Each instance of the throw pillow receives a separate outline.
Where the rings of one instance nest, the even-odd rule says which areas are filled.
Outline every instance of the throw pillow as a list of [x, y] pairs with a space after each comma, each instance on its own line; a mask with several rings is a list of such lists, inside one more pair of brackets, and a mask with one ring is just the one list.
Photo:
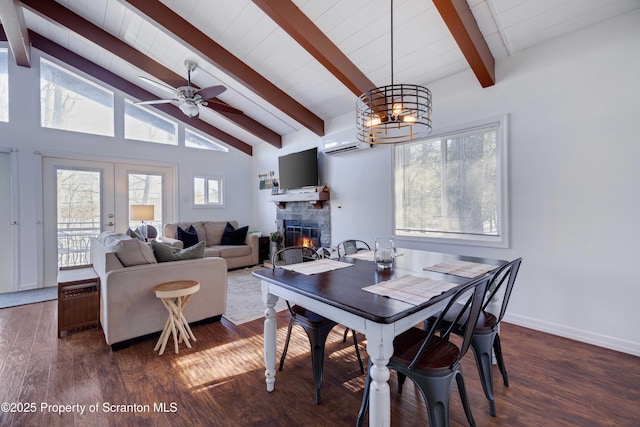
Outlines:
[[221, 239], [221, 245], [241, 245], [245, 244], [245, 241], [248, 230], [248, 226], [243, 227], [236, 229], [229, 223], [227, 223], [223, 235]]
[[189, 259], [198, 259], [204, 257], [205, 242], [200, 242], [188, 248], [180, 250], [156, 241], [152, 241], [151, 244], [154, 254], [158, 262], [164, 262], [177, 261]]
[[196, 231], [194, 227], [191, 225], [185, 230], [178, 226], [177, 229], [175, 238], [183, 242], [183, 248], [187, 248], [196, 245], [198, 242], [198, 236]]
[[140, 232], [137, 230], [139, 229], [133, 230], [130, 228], [129, 228], [126, 233], [126, 235], [144, 242], [145, 239], [144, 238]]
[[119, 245], [115, 251], [117, 258], [119, 259], [123, 266], [128, 267], [138, 265], [158, 263], [150, 247], [145, 243], [137, 239], [129, 239], [127, 240], [121, 240]]

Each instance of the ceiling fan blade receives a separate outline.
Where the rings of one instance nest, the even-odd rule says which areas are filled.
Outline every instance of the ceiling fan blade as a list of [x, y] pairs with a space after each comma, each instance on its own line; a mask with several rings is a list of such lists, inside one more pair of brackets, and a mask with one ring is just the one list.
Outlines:
[[140, 101], [134, 102], [134, 105], [142, 105], [159, 104], [170, 103], [174, 101], [180, 102], [176, 99], [158, 99], [160, 100], [156, 100]]
[[202, 88], [195, 92], [195, 93], [199, 95], [203, 98], [201, 99], [207, 100], [215, 97], [219, 95], [225, 91], [227, 87], [220, 85], [215, 85], [217, 86], [213, 86]]
[[207, 106], [212, 109], [216, 111], [225, 112], [235, 114], [242, 114], [243, 112], [226, 104], [212, 100], [209, 100]]
[[150, 84], [155, 86], [160, 89], [170, 92], [174, 94], [179, 94], [179, 92], [177, 89], [160, 82], [155, 81], [150, 79], [143, 76], [139, 76], [140, 79]]

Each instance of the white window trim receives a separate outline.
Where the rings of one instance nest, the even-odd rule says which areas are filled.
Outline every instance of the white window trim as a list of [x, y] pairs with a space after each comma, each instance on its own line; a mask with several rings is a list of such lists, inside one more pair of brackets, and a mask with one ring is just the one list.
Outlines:
[[424, 236], [398, 234], [396, 230], [395, 164], [396, 166], [395, 150], [393, 150], [392, 169], [392, 174], [394, 178], [393, 213], [393, 228], [396, 239], [417, 242], [427, 242], [431, 243], [500, 248], [510, 248], [509, 184], [509, 164], [508, 160], [509, 132], [509, 114], [504, 115], [443, 129], [436, 134], [429, 135], [428, 139], [442, 138], [454, 134], [458, 134], [479, 129], [495, 124], [499, 125], [498, 131], [500, 144], [500, 184], [501, 197], [499, 209], [501, 229], [500, 236], [479, 236], [475, 238], [446, 237], [444, 233], [432, 232]]
[[[194, 174], [191, 181], [192, 187], [192, 207], [196, 209], [209, 208], [223, 208], [225, 205], [225, 181], [223, 175], [210, 175]], [[195, 178], [201, 178], [205, 180], [205, 198], [207, 198], [208, 190], [206, 183], [210, 180], [218, 180], [221, 192], [220, 199], [222, 200], [218, 203], [213, 203], [195, 204]]]

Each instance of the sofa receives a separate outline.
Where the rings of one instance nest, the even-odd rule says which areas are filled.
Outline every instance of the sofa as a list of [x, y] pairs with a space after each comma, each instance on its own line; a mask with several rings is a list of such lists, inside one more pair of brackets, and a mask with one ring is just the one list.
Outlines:
[[[216, 257], [189, 259], [167, 262], [157, 262], [149, 245], [143, 242], [120, 233], [112, 233], [106, 232], [91, 240], [91, 259], [94, 268], [100, 279], [100, 319], [106, 342], [114, 350], [127, 346], [133, 339], [162, 331], [169, 315], [162, 302], [154, 296], [153, 287], [161, 283], [180, 280], [195, 280], [200, 282], [200, 289], [191, 299], [183, 314], [189, 323], [208, 320], [219, 320], [226, 308], [227, 294], [227, 266], [224, 259]], [[137, 255], [133, 259], [129, 254]]]
[[180, 249], [184, 248], [184, 241], [176, 238], [179, 226], [182, 230], [187, 230], [191, 225], [197, 234], [197, 238], [199, 242], [205, 241], [205, 257], [220, 257], [226, 260], [228, 269], [232, 269], [257, 265], [259, 262], [259, 236], [247, 233], [243, 241], [222, 244], [225, 231], [232, 229], [239, 231], [237, 221], [196, 221], [192, 222], [182, 222], [171, 224], [165, 224], [162, 235], [157, 238], [158, 241]]

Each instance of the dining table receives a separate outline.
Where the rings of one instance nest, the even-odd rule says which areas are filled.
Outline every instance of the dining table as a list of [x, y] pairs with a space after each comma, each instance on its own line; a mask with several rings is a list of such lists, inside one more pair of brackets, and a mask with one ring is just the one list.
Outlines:
[[402, 248], [397, 253], [391, 269], [379, 269], [373, 258], [373, 251], [361, 252], [336, 259], [324, 259], [296, 264], [256, 270], [252, 274], [261, 280], [262, 298], [265, 305], [264, 336], [264, 352], [266, 388], [268, 392], [275, 390], [276, 366], [276, 336], [277, 328], [275, 305], [279, 298], [301, 306], [365, 335], [367, 343], [366, 349], [372, 363], [369, 372], [371, 377], [369, 413], [370, 426], [391, 426], [391, 406], [389, 383], [390, 373], [387, 365], [393, 354], [393, 339], [398, 335], [440, 311], [457, 289], [486, 274], [491, 274], [508, 261]]

